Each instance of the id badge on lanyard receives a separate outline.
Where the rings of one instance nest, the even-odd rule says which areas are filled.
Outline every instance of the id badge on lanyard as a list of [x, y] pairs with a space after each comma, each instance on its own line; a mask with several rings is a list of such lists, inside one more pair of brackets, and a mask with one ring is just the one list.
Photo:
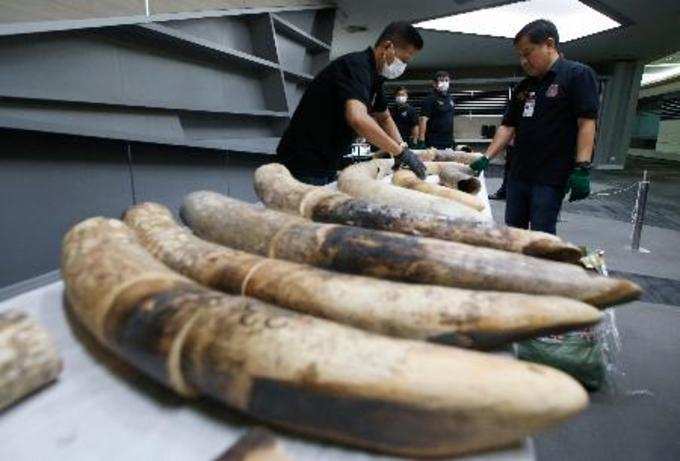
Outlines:
[[528, 118], [533, 117], [536, 103], [536, 92], [529, 92], [524, 107], [523, 113], [523, 117]]

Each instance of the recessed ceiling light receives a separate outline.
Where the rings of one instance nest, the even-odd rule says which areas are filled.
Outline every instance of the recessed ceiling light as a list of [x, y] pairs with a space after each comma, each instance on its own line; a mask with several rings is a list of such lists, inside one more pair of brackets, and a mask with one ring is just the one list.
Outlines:
[[680, 76], [680, 64], [674, 63], [669, 64], [658, 64], [645, 66], [644, 73], [642, 77], [641, 85], [645, 86], [669, 80]]
[[558, 29], [562, 43], [607, 30], [614, 29], [622, 25], [618, 22], [577, 0], [527, 0], [497, 7], [483, 9], [461, 14], [429, 20], [415, 24], [418, 28], [509, 38], [513, 38], [522, 27], [532, 21], [539, 19], [548, 19], [555, 23]]

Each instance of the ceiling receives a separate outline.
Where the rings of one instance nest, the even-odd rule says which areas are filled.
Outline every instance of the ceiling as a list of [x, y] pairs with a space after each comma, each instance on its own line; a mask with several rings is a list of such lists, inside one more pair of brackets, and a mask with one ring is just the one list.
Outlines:
[[[617, 60], [641, 60], [646, 63], [680, 50], [680, 0], [585, 0], [587, 4], [629, 25], [566, 43], [561, 47], [568, 58], [594, 64]], [[514, 0], [420, 0], [416, 9], [412, 0], [337, 0], [338, 10], [333, 45], [333, 56], [361, 49], [373, 43], [385, 26], [393, 20], [406, 20], [412, 22], [464, 12], [486, 7], [512, 3]], [[425, 48], [412, 63], [411, 69], [514, 66], [518, 63], [510, 39], [455, 33], [423, 30], [422, 34], [425, 41]], [[368, 29], [364, 32], [349, 32], [347, 26], [363, 26]]]
[[[623, 27], [566, 43], [562, 47], [567, 57], [596, 65], [613, 60], [640, 60], [647, 63], [680, 50], [680, 0], [580, 0], [628, 25]], [[522, 1], [520, 0], [382, 0], [335, 0], [338, 10], [331, 57], [362, 49], [373, 43], [385, 26], [393, 20], [406, 20], [414, 23], [429, 19]], [[517, 68], [517, 60], [510, 39], [456, 33], [422, 30], [426, 45], [411, 65], [410, 70], [441, 68], [452, 70], [466, 68]], [[139, 0], [39, 0], [27, 2], [4, 2], [0, 0], [0, 27], [12, 27], [25, 21], [78, 20], [114, 16], [143, 15], [144, 2]], [[260, 6], [273, 7], [317, 6], [332, 3], [334, 0], [149, 0], [150, 13]], [[347, 29], [356, 26], [366, 31], [352, 32]]]
[[314, 6], [325, 3], [325, 0], [25, 0], [21, 1], [13, 0], [0, 0], [0, 24], [28, 23], [50, 21], [73, 21], [90, 19], [117, 18], [146, 15], [148, 6], [148, 14], [155, 15], [199, 11], [251, 8]]

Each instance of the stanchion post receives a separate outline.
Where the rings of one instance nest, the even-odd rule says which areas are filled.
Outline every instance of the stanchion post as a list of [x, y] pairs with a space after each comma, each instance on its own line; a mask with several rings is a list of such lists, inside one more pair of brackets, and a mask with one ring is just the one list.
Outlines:
[[644, 224], [644, 219], [648, 193], [650, 184], [648, 177], [647, 170], [644, 170], [642, 181], [638, 183], [638, 189], [635, 208], [636, 212], [635, 215], [631, 246], [631, 250], [639, 252], [642, 229]]

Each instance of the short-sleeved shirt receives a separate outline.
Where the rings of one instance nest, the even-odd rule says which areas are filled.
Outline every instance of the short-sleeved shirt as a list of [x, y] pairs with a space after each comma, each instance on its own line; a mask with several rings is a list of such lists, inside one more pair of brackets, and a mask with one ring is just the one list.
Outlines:
[[335, 173], [340, 166], [341, 158], [350, 152], [351, 146], [356, 134], [347, 122], [345, 114], [347, 100], [357, 100], [365, 104], [369, 112], [383, 112], [388, 109], [383, 89], [384, 78], [378, 74], [372, 48], [368, 47], [365, 51], [352, 53], [342, 56], [332, 62], [318, 74], [308, 86], [277, 148], [277, 161], [287, 166], [291, 171], [307, 174], [322, 174]]
[[411, 136], [412, 128], [418, 125], [418, 116], [416, 110], [412, 106], [396, 104], [390, 108], [391, 115], [403, 140], [408, 140]]
[[561, 186], [565, 185], [575, 165], [579, 118], [597, 119], [599, 105], [599, 85], [594, 71], [584, 64], [559, 58], [543, 78], [528, 77], [518, 84], [503, 119], [502, 124], [516, 128], [515, 145], [513, 151], [513, 159], [510, 169], [510, 176], [516, 178], [548, 185]]
[[427, 145], [440, 148], [446, 147], [450, 147], [453, 141], [453, 129], [454, 107], [453, 97], [449, 93], [443, 94], [439, 91], [435, 91], [423, 101], [421, 109], [421, 116], [428, 117], [425, 139]]

